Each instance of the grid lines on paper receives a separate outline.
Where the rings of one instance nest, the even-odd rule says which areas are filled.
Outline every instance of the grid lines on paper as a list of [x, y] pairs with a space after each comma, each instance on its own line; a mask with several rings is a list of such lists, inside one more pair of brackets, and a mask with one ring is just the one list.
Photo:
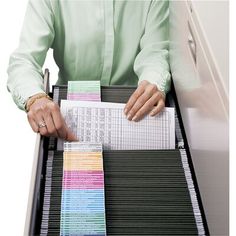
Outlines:
[[[66, 120], [67, 124], [72, 124], [71, 129], [77, 136], [80, 141], [89, 142], [102, 142], [105, 150], [114, 150], [137, 149], [170, 149], [170, 118], [169, 113], [165, 110], [155, 117], [149, 117], [147, 116], [139, 122], [132, 122], [127, 120], [123, 113], [123, 109], [119, 108], [83, 107], [68, 107], [66, 113]], [[74, 117], [70, 115], [74, 113]]]

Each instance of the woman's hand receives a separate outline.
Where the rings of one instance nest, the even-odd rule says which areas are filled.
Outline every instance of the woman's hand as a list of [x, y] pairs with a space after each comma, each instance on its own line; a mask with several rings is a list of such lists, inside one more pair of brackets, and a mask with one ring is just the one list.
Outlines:
[[44, 136], [52, 136], [56, 137], [61, 138], [68, 141], [75, 141], [77, 140], [75, 136], [68, 128], [60, 112], [60, 109], [58, 105], [52, 101], [45, 97], [38, 99], [31, 105], [27, 114], [28, 120], [30, 124], [33, 131], [39, 133]]
[[136, 90], [131, 96], [124, 109], [124, 112], [127, 117], [128, 120], [133, 121], [138, 121], [144, 117], [144, 116], [149, 113], [152, 117], [158, 114], [165, 106], [165, 96], [162, 92], [158, 90], [157, 86], [145, 80], [141, 82]]

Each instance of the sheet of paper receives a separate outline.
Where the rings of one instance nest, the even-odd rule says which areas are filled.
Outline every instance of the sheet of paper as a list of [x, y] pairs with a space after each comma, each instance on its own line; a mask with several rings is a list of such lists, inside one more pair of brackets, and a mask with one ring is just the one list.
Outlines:
[[[175, 131], [174, 108], [166, 108], [158, 115], [154, 117], [147, 116], [138, 122], [128, 121], [123, 112], [125, 104], [116, 103], [96, 102], [73, 101], [63, 100], [61, 102], [61, 112], [68, 126], [81, 142], [102, 142], [104, 150], [131, 150], [138, 149], [136, 150], [145, 149], [175, 149]], [[58, 143], [58, 150], [63, 150], [63, 141], [59, 140]]]

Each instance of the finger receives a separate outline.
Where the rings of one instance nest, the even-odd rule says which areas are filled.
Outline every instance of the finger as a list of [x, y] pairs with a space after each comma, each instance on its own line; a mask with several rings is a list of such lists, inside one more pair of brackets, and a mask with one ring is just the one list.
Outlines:
[[67, 128], [67, 135], [66, 140], [69, 141], [78, 141], [77, 137], [68, 129], [70, 128]]
[[52, 118], [51, 112], [50, 108], [51, 110], [51, 104], [54, 104], [51, 102], [44, 104], [41, 106], [41, 112], [43, 115], [43, 119], [46, 125], [47, 130], [47, 134], [45, 135], [50, 136], [58, 137], [58, 134]]
[[63, 139], [66, 139], [67, 137], [67, 132], [66, 125], [62, 116], [60, 112], [60, 111], [59, 107], [55, 104], [51, 104], [50, 107], [51, 105], [51, 114], [54, 125], [57, 131], [58, 136]]
[[156, 93], [158, 96], [157, 89], [156, 85], [150, 84], [146, 86], [146, 88], [144, 93], [138, 98], [133, 106], [129, 112], [127, 116], [127, 119], [131, 121], [136, 114], [139, 109], [154, 95], [155, 95], [154, 97], [156, 97]]
[[[35, 120], [36, 123], [38, 127], [38, 131], [41, 135], [46, 136], [50, 135], [48, 133], [48, 132], [46, 124], [42, 115], [37, 114]], [[45, 124], [45, 126], [41, 127], [40, 128], [40, 124]]]
[[124, 109], [124, 114], [126, 115], [128, 114], [130, 110], [133, 106], [139, 97], [144, 93], [145, 89], [145, 84], [143, 83], [141, 84], [140, 84], [133, 94], [130, 97]]
[[48, 105], [50, 105], [50, 109], [51, 113], [52, 121], [54, 125], [57, 132], [58, 137], [59, 137], [65, 140], [70, 141], [77, 141], [77, 139], [75, 135], [70, 131], [65, 122], [61, 114], [59, 107], [54, 103], [52, 103]]
[[28, 112], [27, 115], [28, 121], [31, 127], [34, 132], [38, 133], [39, 129], [37, 124], [32, 115], [31, 112]]
[[47, 128], [48, 134], [50, 136], [58, 137], [59, 135], [55, 126], [53, 120], [52, 116], [49, 110], [47, 111], [49, 112], [45, 112], [45, 115], [43, 117], [44, 120]]
[[128, 120], [132, 120], [134, 116], [135, 116], [137, 112], [150, 98], [148, 94], [146, 93], [145, 93], [141, 96], [140, 96], [131, 109], [128, 114], [127, 117]]
[[36, 121], [33, 120], [29, 122], [31, 127], [34, 132], [38, 133], [39, 132], [39, 128], [36, 122]]
[[137, 111], [132, 119], [132, 121], [138, 121], [140, 120], [153, 109], [154, 105], [157, 103], [161, 96], [160, 93], [155, 93], [142, 107], [138, 110]]
[[[31, 117], [34, 121], [37, 126], [38, 131], [41, 135], [46, 136], [48, 136], [48, 132], [46, 124], [44, 119], [44, 115], [45, 117], [47, 113], [50, 113], [46, 110], [46, 106], [45, 104], [41, 104], [34, 107], [33, 105], [32, 108], [28, 113], [28, 117]], [[40, 126], [40, 125], [46, 125], [41, 127]], [[36, 130], [36, 127], [35, 128]]]
[[31, 113], [33, 113], [33, 117], [35, 122], [38, 127], [38, 131], [41, 135], [46, 136], [48, 135], [47, 127], [46, 126], [42, 127], [39, 127], [41, 123], [42, 124], [46, 124], [43, 117], [43, 108], [41, 107], [37, 109], [33, 112]]
[[154, 107], [150, 113], [150, 116], [154, 116], [161, 112], [165, 106], [165, 104], [164, 100], [160, 100], [157, 105], [157, 106]]

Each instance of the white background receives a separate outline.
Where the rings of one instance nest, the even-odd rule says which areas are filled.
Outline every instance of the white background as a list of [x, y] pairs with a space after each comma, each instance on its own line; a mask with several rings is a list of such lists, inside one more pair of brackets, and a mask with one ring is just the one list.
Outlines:
[[[24, 226], [27, 204], [33, 159], [34, 148], [36, 136], [32, 131], [28, 124], [26, 114], [18, 109], [13, 102], [10, 95], [7, 91], [6, 86], [7, 75], [6, 71], [10, 54], [17, 46], [25, 12], [27, 0], [0, 0], [0, 104], [1, 108], [0, 115], [0, 229], [1, 235], [14, 236], [23, 235]], [[235, 66], [235, 56], [233, 60], [233, 53], [231, 53], [231, 74], [230, 87], [231, 95], [230, 99], [231, 111], [230, 117], [231, 121], [230, 125], [231, 135], [231, 165], [231, 204], [230, 209], [235, 209], [236, 196], [234, 186], [235, 174], [234, 174], [236, 166], [235, 161], [235, 143], [232, 130], [235, 132], [235, 109], [232, 109], [235, 101], [235, 72], [232, 71]], [[49, 56], [44, 66], [50, 68], [52, 82], [55, 82], [57, 74], [57, 69], [53, 63], [52, 57], [50, 51]], [[230, 51], [236, 53], [235, 41], [236, 43], [235, 31], [232, 33], [233, 27], [231, 27], [231, 46]], [[236, 9], [235, 5], [235, 1], [231, 0], [230, 4], [231, 12], [231, 22], [235, 22], [235, 17], [233, 15]], [[231, 214], [231, 226], [235, 225], [234, 219]], [[231, 236], [236, 235], [236, 231], [232, 227]]]
[[0, 210], [2, 235], [23, 235], [24, 223], [27, 204], [28, 192], [30, 179], [34, 145], [36, 135], [31, 132], [29, 125], [28, 127], [25, 113], [17, 109], [6, 89], [6, 84], [7, 76], [6, 71], [10, 52], [17, 46], [20, 30], [24, 15], [26, 4], [26, 0], [7, 0], [0, 3], [0, 28], [1, 32], [0, 43], [0, 98], [1, 105], [0, 124], [0, 179], [1, 183]]
[[[16, 47], [17, 47], [25, 13], [26, 7], [28, 0], [0, 0], [0, 85], [0, 164], [0, 235], [9, 236], [14, 236], [23, 235], [28, 198], [35, 144], [36, 139], [36, 135], [31, 129], [28, 123], [26, 113], [18, 109], [14, 103], [6, 87], [7, 75], [7, 71], [9, 56]], [[49, 67], [52, 75], [52, 82], [55, 82], [57, 74], [57, 69], [52, 58], [52, 52], [50, 51], [44, 67]]]

